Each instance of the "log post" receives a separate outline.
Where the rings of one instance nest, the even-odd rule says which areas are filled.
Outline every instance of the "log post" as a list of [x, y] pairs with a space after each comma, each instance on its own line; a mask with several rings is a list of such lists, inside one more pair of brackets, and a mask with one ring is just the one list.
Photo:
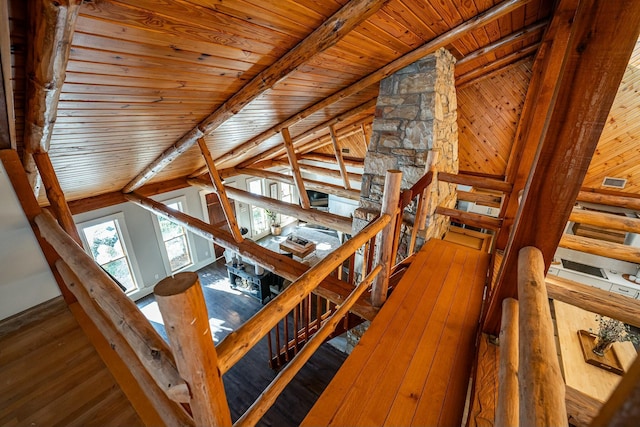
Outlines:
[[218, 197], [230, 230], [233, 237], [236, 242], [240, 242], [244, 239], [241, 233], [223, 184], [214, 163], [204, 138], [198, 138], [198, 144], [205, 161], [213, 186], [214, 190]]
[[188, 389], [178, 372], [170, 350], [167, 345], [136, 306], [134, 302], [127, 298], [109, 275], [96, 264], [91, 257], [66, 234], [51, 215], [46, 211], [36, 216], [34, 220], [42, 237], [50, 244], [81, 281], [97, 305], [102, 309], [135, 352], [140, 361], [150, 373], [160, 388], [173, 400], [179, 402], [188, 402]]
[[388, 288], [388, 281], [392, 264], [396, 261], [391, 258], [394, 246], [399, 242], [394, 241], [394, 234], [396, 222], [395, 215], [398, 215], [398, 208], [401, 186], [402, 172], [398, 170], [388, 170], [385, 179], [384, 192], [382, 202], [381, 215], [385, 214], [391, 216], [392, 220], [381, 232], [380, 243], [376, 251], [375, 265], [382, 264], [382, 271], [376, 278], [373, 285], [371, 298], [373, 307], [381, 307], [386, 300]]
[[35, 195], [39, 194], [40, 180], [32, 153], [48, 151], [53, 128], [57, 114], [58, 102], [65, 76], [75, 25], [82, 1], [76, 0], [53, 1], [49, 0], [30, 0], [29, 5], [31, 44], [27, 61], [27, 91], [25, 112], [24, 151], [23, 163]]
[[149, 373], [137, 358], [135, 353], [125, 339], [115, 330], [113, 325], [103, 312], [93, 301], [89, 293], [84, 287], [78, 277], [63, 260], [59, 259], [55, 265], [68, 287], [77, 299], [79, 304], [108, 342], [110, 346], [122, 360], [138, 383], [141, 389], [151, 403], [161, 419], [169, 426], [184, 426], [193, 425], [193, 421], [180, 405], [170, 400], [155, 382]]
[[544, 275], [545, 265], [542, 253], [539, 249], [529, 246], [519, 250], [518, 265], [519, 328], [519, 373], [519, 384], [520, 398], [519, 421], [522, 426], [568, 426], [568, 421], [565, 403], [565, 385], [560, 370], [554, 338], [554, 329], [551, 317]]
[[190, 403], [196, 425], [203, 426], [231, 426], [231, 418], [217, 357], [210, 329], [208, 316], [201, 286], [197, 274], [193, 272], [183, 272], [162, 280], [154, 287], [154, 294], [164, 321], [166, 330], [174, 355], [179, 372], [189, 387], [191, 395]]
[[306, 192], [303, 181], [297, 161], [295, 150], [293, 144], [288, 128], [285, 128], [281, 131], [284, 143], [294, 179], [294, 181], [298, 191], [302, 207], [305, 209], [310, 209], [310, 201]]
[[61, 227], [82, 247], [82, 243], [79, 234], [63, 192], [61, 188], [54, 169], [47, 152], [33, 153], [33, 158], [39, 172], [52, 210]]
[[507, 298], [503, 301], [502, 308], [503, 312], [500, 332], [499, 367], [498, 376], [499, 380], [498, 387], [498, 400], [496, 409], [495, 422], [495, 426], [514, 427], [519, 426], [518, 367], [519, 362], [518, 351], [518, 301], [512, 298]]
[[337, 161], [340, 169], [340, 173], [346, 190], [351, 188], [348, 173], [343, 159], [341, 150], [335, 131], [333, 124], [329, 128], [331, 140], [335, 155]]

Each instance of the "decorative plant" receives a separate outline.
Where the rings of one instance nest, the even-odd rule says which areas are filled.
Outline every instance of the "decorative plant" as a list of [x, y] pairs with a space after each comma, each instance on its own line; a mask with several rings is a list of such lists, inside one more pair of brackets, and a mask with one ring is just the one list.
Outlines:
[[604, 353], [609, 350], [614, 342], [619, 342], [630, 341], [638, 345], [638, 337], [630, 332], [629, 326], [620, 321], [601, 315], [596, 315], [596, 320], [598, 321], [599, 325], [596, 336], [593, 352], [599, 356], [604, 356]]
[[279, 215], [275, 212], [270, 210], [266, 210], [266, 214], [270, 221], [272, 227], [279, 227], [280, 225], [278, 221], [277, 220], [277, 215]]

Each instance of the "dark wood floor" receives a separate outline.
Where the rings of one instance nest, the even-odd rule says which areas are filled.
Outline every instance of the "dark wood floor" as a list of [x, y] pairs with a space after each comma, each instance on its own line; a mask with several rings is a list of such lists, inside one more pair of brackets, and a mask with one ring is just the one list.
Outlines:
[[[337, 371], [347, 356], [329, 344], [324, 344], [309, 361], [284, 391], [274, 405], [265, 415], [259, 425], [264, 426], [298, 426]], [[203, 289], [214, 337], [216, 343], [237, 328], [259, 310], [263, 307], [258, 300], [230, 289], [226, 270], [222, 259], [198, 271]], [[234, 422], [248, 408], [277, 374], [268, 366], [268, 350], [265, 338], [222, 377]], [[138, 305], [151, 321], [156, 329], [166, 338], [153, 295], [138, 301]]]

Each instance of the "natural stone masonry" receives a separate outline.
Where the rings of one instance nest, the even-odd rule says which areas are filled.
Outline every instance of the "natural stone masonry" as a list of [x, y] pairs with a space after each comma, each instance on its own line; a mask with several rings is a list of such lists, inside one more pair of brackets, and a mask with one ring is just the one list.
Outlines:
[[[386, 170], [397, 169], [402, 171], [402, 189], [410, 188], [429, 168], [427, 162], [429, 150], [439, 151], [438, 161], [435, 166], [437, 170], [452, 173], [458, 173], [458, 151], [457, 106], [454, 78], [455, 59], [445, 48], [439, 50], [410, 65], [381, 81], [370, 143], [365, 160], [359, 207], [354, 214], [354, 232], [361, 230], [380, 210]], [[416, 245], [418, 249], [425, 239], [442, 236], [448, 227], [448, 218], [433, 214], [437, 206], [454, 207], [456, 202], [455, 184], [439, 183], [433, 186], [432, 202], [428, 209], [427, 226]], [[416, 206], [411, 205], [404, 211], [404, 239], [399, 248], [399, 255], [403, 254], [413, 225]]]

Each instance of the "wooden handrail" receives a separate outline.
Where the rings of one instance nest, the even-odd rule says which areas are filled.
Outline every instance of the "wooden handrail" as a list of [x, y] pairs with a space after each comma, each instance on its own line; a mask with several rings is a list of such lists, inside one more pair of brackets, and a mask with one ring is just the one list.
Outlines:
[[593, 225], [604, 228], [629, 232], [634, 233], [640, 233], [640, 218], [635, 218], [607, 213], [578, 209], [574, 208], [569, 218], [569, 221]]
[[404, 209], [416, 196], [421, 195], [427, 186], [433, 181], [434, 173], [433, 171], [429, 171], [421, 177], [411, 188], [405, 190], [401, 193], [399, 205], [400, 209]]
[[462, 223], [480, 228], [487, 229], [498, 230], [502, 224], [502, 219], [480, 214], [469, 212], [438, 206], [435, 211], [438, 214], [444, 215], [457, 220]]
[[461, 175], [439, 172], [437, 178], [440, 181], [471, 186], [472, 187], [498, 191], [505, 193], [510, 193], [512, 189], [512, 184], [508, 182], [496, 180], [496, 179], [466, 175]]
[[276, 377], [252, 405], [233, 425], [238, 426], [255, 425], [273, 404], [279, 395], [289, 383], [296, 374], [309, 359], [325, 340], [335, 329], [338, 323], [348, 312], [351, 307], [368, 287], [374, 279], [382, 270], [382, 265], [377, 265], [362, 282], [358, 285], [344, 302], [302, 349]]
[[558, 246], [564, 248], [571, 249], [582, 252], [634, 263], [640, 263], [640, 248], [601, 240], [592, 238], [568, 234], [564, 234], [561, 239]]
[[539, 249], [529, 246], [519, 250], [518, 263], [519, 333], [519, 375], [520, 415], [519, 424], [527, 426], [568, 426], [568, 421], [565, 400], [565, 385], [561, 374], [554, 337], [554, 327], [551, 317], [544, 275], [545, 264], [542, 253]]
[[189, 389], [178, 372], [170, 349], [133, 302], [124, 294], [110, 276], [96, 264], [93, 260], [58, 224], [50, 213], [45, 211], [34, 218], [42, 237], [51, 245], [79, 279], [97, 305], [101, 308], [116, 328], [124, 337], [158, 385], [172, 400], [185, 403], [189, 401]]
[[328, 255], [316, 265], [312, 267], [267, 305], [246, 322], [237, 330], [226, 336], [217, 346], [219, 368], [222, 373], [226, 372], [239, 360], [270, 330], [279, 322], [282, 314], [290, 311], [307, 295], [312, 292], [325, 277], [359, 248], [384, 228], [391, 220], [390, 215], [383, 214], [376, 220], [368, 225], [359, 233]]
[[100, 308], [96, 305], [80, 279], [76, 275], [62, 259], [58, 259], [55, 264], [56, 268], [72, 293], [77, 299], [80, 306], [126, 365], [144, 393], [151, 403], [162, 421], [168, 426], [194, 426], [194, 419], [187, 413], [182, 405], [170, 399], [154, 380], [147, 369], [142, 365], [137, 356], [125, 339], [116, 329]]

